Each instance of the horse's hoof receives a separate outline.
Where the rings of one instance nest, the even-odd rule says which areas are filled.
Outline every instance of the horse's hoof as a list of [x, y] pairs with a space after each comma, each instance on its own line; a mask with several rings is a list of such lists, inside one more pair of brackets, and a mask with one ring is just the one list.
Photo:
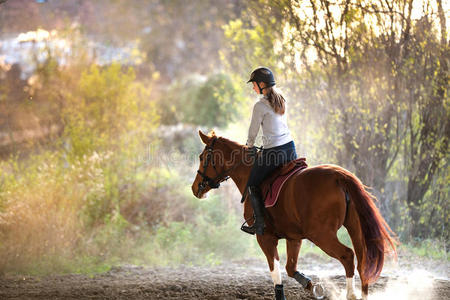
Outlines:
[[351, 295], [347, 295], [347, 300], [358, 300], [358, 299], [355, 294], [349, 294]]
[[323, 286], [319, 283], [318, 283], [312, 286], [312, 292], [315, 298], [319, 300], [325, 298], [325, 290]]

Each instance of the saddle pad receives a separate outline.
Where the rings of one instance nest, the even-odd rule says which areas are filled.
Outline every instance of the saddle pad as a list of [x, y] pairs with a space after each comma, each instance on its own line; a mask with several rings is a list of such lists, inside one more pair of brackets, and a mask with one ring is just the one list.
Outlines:
[[301, 171], [307, 167], [307, 165], [304, 158], [300, 158], [285, 165], [279, 169], [275, 171], [273, 175], [269, 178], [263, 182], [262, 186], [261, 184], [262, 195], [264, 195], [265, 203], [265, 208], [272, 207], [276, 204], [281, 189], [286, 181], [293, 175]]

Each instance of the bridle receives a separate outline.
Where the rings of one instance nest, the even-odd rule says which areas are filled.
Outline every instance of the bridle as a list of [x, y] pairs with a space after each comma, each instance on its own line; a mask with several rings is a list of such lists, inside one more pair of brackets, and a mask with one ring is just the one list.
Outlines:
[[197, 169], [197, 173], [202, 177], [202, 181], [198, 185], [198, 194], [199, 194], [208, 187], [212, 189], [219, 188], [221, 182], [229, 179], [229, 176], [223, 176], [230, 170], [226, 170], [219, 174], [217, 170], [213, 155], [214, 145], [217, 140], [217, 137], [214, 138], [210, 145], [206, 145], [205, 148], [206, 152], [206, 156], [203, 165], [203, 170], [206, 171], [210, 161], [217, 175], [213, 178], [211, 178], [204, 173]]
[[206, 155], [205, 160], [203, 164], [203, 170], [206, 171], [210, 161], [217, 175], [213, 178], [211, 178], [204, 173], [197, 169], [197, 173], [202, 177], [202, 181], [198, 185], [198, 190], [197, 194], [199, 194], [208, 187], [212, 189], [219, 188], [221, 182], [228, 180], [230, 178], [229, 174], [237, 167], [243, 162], [237, 163], [234, 166], [219, 173], [216, 167], [213, 154], [214, 146], [218, 138], [214, 137], [210, 145], [205, 145]]

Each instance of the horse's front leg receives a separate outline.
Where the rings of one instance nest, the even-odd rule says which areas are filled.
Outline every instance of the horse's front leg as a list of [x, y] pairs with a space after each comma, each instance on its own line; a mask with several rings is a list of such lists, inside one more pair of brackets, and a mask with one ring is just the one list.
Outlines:
[[282, 283], [278, 251], [277, 252], [278, 239], [274, 236], [267, 233], [263, 235], [257, 235], [257, 240], [267, 259], [272, 278], [275, 288], [275, 300], [285, 300], [284, 292]]

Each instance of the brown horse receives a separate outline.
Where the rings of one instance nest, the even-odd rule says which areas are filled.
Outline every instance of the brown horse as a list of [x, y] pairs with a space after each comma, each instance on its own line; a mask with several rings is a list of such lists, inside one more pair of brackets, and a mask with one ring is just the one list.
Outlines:
[[[276, 205], [266, 210], [265, 220], [266, 226], [264, 235], [257, 235], [257, 240], [267, 259], [274, 285], [281, 286], [281, 278], [277, 248], [278, 240], [284, 238], [287, 245], [287, 258], [286, 269], [288, 276], [295, 278], [307, 289], [311, 291], [314, 285], [307, 277], [297, 271], [297, 260], [303, 238], [308, 239], [329, 255], [340, 261], [345, 269], [347, 280], [347, 299], [356, 299], [354, 288], [354, 252], [339, 241], [337, 237], [337, 231], [343, 224], [350, 235], [358, 263], [357, 267], [362, 285], [362, 299], [368, 299], [368, 285], [378, 278], [383, 266], [385, 252], [390, 244], [395, 255], [395, 239], [390, 236], [391, 230], [374, 204], [374, 197], [366, 191], [365, 187], [355, 175], [341, 167], [334, 165], [321, 165], [308, 168], [292, 176], [283, 186]], [[218, 188], [221, 181], [229, 177], [234, 181], [241, 193], [244, 193], [252, 165], [252, 156], [247, 147], [222, 137], [217, 137], [213, 131], [207, 136], [199, 131], [200, 138], [206, 146], [200, 155], [200, 166], [192, 187], [195, 197], [202, 198], [212, 188]], [[245, 200], [244, 219], [251, 219], [252, 211], [249, 203]]]

